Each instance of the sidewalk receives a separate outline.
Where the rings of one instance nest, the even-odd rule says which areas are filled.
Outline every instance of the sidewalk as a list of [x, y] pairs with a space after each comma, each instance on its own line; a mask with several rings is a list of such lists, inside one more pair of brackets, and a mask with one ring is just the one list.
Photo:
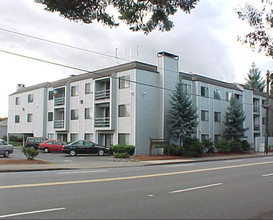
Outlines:
[[267, 156], [262, 153], [254, 153], [250, 154], [230, 155], [224, 156], [204, 157], [200, 158], [182, 159], [162, 160], [140, 161], [116, 160], [110, 160], [108, 157], [102, 158], [98, 161], [83, 162], [75, 163], [50, 164], [24, 164], [4, 165], [0, 165], [0, 172], [21, 172], [25, 171], [58, 170], [84, 169], [112, 168], [117, 167], [126, 167], [147, 166], [165, 164], [191, 163], [195, 162], [199, 162], [216, 161], [223, 160], [242, 159], [246, 158], [269, 157], [273, 157], [273, 153], [271, 151]]

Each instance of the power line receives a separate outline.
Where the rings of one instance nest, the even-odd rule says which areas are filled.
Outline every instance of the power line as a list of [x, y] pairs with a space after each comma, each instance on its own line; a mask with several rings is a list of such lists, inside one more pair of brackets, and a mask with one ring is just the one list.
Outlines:
[[[91, 71], [75, 67], [57, 63], [55, 62], [45, 60], [38, 58], [33, 57], [20, 54], [4, 50], [0, 49], [0, 52], [6, 53], [12, 55], [18, 56], [20, 57], [29, 59], [37, 61], [42, 62], [49, 64], [56, 65], [65, 68], [67, 68], [79, 71], [86, 73], [90, 73], [98, 75], [104, 77], [106, 76], [111, 78], [119, 80], [119, 77], [111, 76], [94, 71]], [[127, 81], [132, 83], [141, 85], [154, 88], [159, 89], [170, 91], [172, 92], [176, 90], [167, 88], [140, 82], [126, 79], [123, 80], [126, 81]], [[231, 102], [228, 100], [220, 99], [216, 99], [212, 97], [205, 97], [201, 95], [190, 93], [192, 94], [186, 94], [190, 96], [201, 97], [215, 100], [227, 102]], [[247, 103], [241, 103], [244, 105], [249, 105], [253, 106], [255, 104]], [[262, 107], [264, 106], [260, 105], [258, 106]]]

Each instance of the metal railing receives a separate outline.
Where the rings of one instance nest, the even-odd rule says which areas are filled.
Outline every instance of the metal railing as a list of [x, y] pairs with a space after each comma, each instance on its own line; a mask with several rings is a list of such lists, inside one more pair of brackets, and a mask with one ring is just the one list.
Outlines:
[[105, 117], [103, 118], [95, 118], [95, 127], [109, 127], [110, 125], [110, 118], [109, 117]]
[[55, 107], [57, 105], [64, 105], [65, 103], [65, 97], [57, 97], [59, 98], [55, 98], [54, 103]]
[[64, 128], [64, 120], [54, 120], [54, 128]]
[[108, 99], [110, 98], [110, 90], [99, 90], [101, 91], [96, 91], [95, 94], [95, 100]]
[[260, 126], [261, 125], [258, 124], [254, 125], [254, 130], [260, 130]]

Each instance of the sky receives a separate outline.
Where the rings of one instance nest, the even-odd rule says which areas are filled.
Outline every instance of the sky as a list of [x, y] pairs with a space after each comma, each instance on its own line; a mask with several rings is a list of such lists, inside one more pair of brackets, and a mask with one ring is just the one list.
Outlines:
[[[100, 23], [86, 24], [71, 21], [62, 17], [58, 14], [45, 11], [43, 5], [35, 3], [34, 0], [22, 0], [10, 1], [0, 0], [0, 71], [1, 75], [0, 98], [0, 117], [8, 117], [8, 96], [16, 91], [16, 84], [22, 84], [29, 86], [45, 82], [49, 82], [68, 77], [72, 74], [76, 75], [82, 72], [9, 54], [2, 51], [15, 53], [86, 70], [92, 71], [136, 60], [153, 65], [157, 65], [157, 53], [165, 51], [179, 56], [179, 71], [197, 74], [232, 83], [244, 83], [252, 63], [255, 62], [257, 67], [261, 70], [261, 75], [265, 76], [266, 70], [273, 70], [272, 59], [253, 51], [245, 45], [237, 41], [238, 35], [243, 36], [248, 33], [250, 27], [244, 22], [239, 20], [234, 9], [244, 5], [245, 0], [201, 0], [196, 7], [189, 15], [179, 11], [171, 18], [174, 23], [174, 27], [171, 31], [163, 33], [157, 30], [147, 35], [142, 32], [132, 32], [124, 23], [117, 28], [111, 28]], [[84, 49], [89, 51], [78, 50], [12, 33], [7, 31], [16, 32]], [[247, 0], [250, 2], [255, 0]]]

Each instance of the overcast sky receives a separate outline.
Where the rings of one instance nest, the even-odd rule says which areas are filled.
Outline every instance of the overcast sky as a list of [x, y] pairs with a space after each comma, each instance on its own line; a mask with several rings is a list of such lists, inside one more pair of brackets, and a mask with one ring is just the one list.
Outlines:
[[[185, 14], [180, 11], [172, 18], [175, 26], [171, 31], [163, 33], [155, 30], [147, 36], [140, 32], [131, 32], [127, 26], [123, 25], [117, 28], [110, 28], [97, 23], [87, 25], [70, 21], [61, 17], [56, 13], [45, 12], [43, 5], [38, 4], [31, 0], [24, 0], [8, 1], [0, 0], [0, 49], [8, 51], [91, 71], [119, 64], [125, 61], [114, 58], [116, 49], [118, 56], [127, 60], [136, 60], [155, 65], [157, 61], [156, 56], [158, 52], [165, 51], [180, 56], [180, 71], [190, 72], [225, 81], [243, 83], [253, 60], [264, 76], [267, 69], [272, 69], [272, 59], [252, 51], [246, 46], [237, 41], [237, 36], [247, 34], [248, 26], [238, 19], [234, 9], [243, 4], [244, 0], [202, 0], [190, 14]], [[52, 81], [67, 77], [72, 74], [80, 74], [81, 72], [4, 53], [0, 51], [0, 69], [1, 75], [0, 98], [1, 102], [0, 109], [0, 117], [8, 117], [8, 95], [16, 91], [16, 84], [22, 84], [28, 86], [48, 81]], [[64, 47], [6, 32], [1, 29], [4, 29], [58, 42], [107, 55], [107, 56]]]

